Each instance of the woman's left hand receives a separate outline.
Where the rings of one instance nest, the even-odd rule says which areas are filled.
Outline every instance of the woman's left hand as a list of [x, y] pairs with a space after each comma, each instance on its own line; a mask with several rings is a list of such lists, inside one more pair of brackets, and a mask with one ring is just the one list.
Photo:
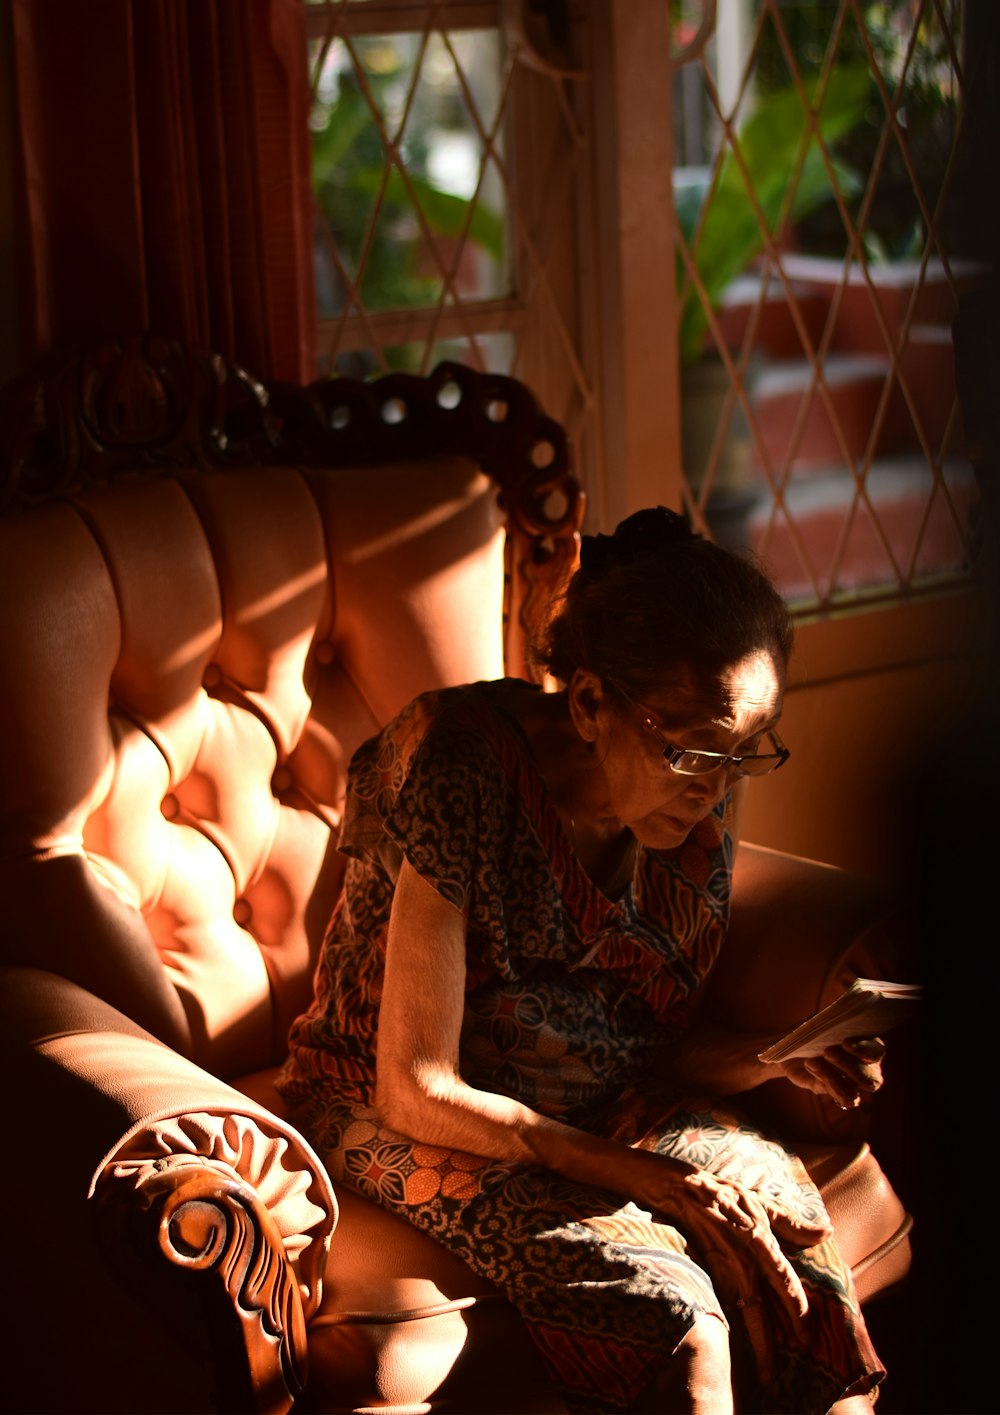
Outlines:
[[886, 1049], [884, 1042], [877, 1037], [847, 1041], [829, 1048], [820, 1056], [791, 1058], [777, 1064], [777, 1068], [796, 1085], [822, 1095], [828, 1095], [843, 1109], [857, 1109], [864, 1097], [877, 1091], [884, 1084], [881, 1065]]

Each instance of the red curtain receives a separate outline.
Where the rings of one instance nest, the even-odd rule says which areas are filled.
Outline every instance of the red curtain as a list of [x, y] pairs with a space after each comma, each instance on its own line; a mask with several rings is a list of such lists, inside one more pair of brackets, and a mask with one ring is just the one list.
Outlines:
[[224, 352], [261, 377], [309, 380], [316, 374], [307, 57], [301, 0], [103, 0], [95, 5], [73, 0], [12, 0], [12, 61], [19, 136], [17, 198], [23, 364], [49, 349], [96, 335], [150, 329]]

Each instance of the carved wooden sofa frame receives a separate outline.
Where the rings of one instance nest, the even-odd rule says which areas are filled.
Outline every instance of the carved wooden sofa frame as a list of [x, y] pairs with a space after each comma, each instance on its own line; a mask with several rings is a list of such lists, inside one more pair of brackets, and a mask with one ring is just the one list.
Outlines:
[[[431, 374], [265, 387], [219, 356], [140, 334], [104, 340], [44, 364], [6, 389], [0, 402], [0, 635], [6, 685], [0, 711], [4, 791], [0, 835], [2, 1026], [12, 1147], [2, 1183], [16, 1311], [8, 1323], [10, 1408], [40, 1411], [538, 1411], [563, 1409], [514, 1311], [456, 1260], [361, 1196], [338, 1189], [287, 1117], [271, 1084], [291, 1021], [308, 998], [315, 955], [342, 875], [335, 844], [346, 762], [358, 744], [421, 688], [507, 672], [530, 676], [529, 635], [574, 563], [583, 504], [564, 433], [520, 383], [446, 363]], [[859, 973], [892, 966], [878, 951], [879, 889], [818, 864], [743, 845], [738, 856], [732, 932], [711, 1002], [720, 1018], [747, 1027], [793, 1023]], [[861, 1122], [775, 1082], [757, 1099], [800, 1146], [820, 1181], [865, 1301], [896, 1284], [909, 1267], [908, 1218], [868, 1147]]]

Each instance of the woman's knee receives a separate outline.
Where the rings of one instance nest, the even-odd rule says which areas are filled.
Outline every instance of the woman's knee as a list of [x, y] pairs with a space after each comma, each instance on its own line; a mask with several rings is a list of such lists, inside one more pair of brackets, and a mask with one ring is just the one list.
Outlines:
[[713, 1314], [705, 1314], [697, 1319], [659, 1373], [653, 1387], [654, 1409], [662, 1415], [729, 1415], [734, 1410], [730, 1358], [729, 1333], [723, 1321]]

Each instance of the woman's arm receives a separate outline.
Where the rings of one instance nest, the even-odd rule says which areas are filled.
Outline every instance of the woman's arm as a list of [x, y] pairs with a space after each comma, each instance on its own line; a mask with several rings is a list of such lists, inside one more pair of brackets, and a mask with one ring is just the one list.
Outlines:
[[584, 1185], [608, 1189], [653, 1210], [672, 1214], [708, 1247], [722, 1248], [716, 1276], [737, 1295], [751, 1293], [762, 1275], [794, 1312], [803, 1312], [807, 1303], [800, 1282], [775, 1241], [775, 1232], [798, 1244], [816, 1242], [826, 1231], [802, 1228], [771, 1201], [685, 1163], [584, 1132], [536, 1112], [509, 1097], [468, 1086], [459, 1072], [459, 1044], [463, 1017], [466, 964], [466, 927], [464, 918], [404, 861], [396, 888], [390, 920], [377, 1043], [376, 1105], [385, 1124], [412, 1139], [500, 1160], [539, 1164]]
[[584, 1132], [535, 1111], [509, 1097], [466, 1085], [457, 1066], [465, 997], [465, 919], [404, 861], [390, 915], [376, 1057], [376, 1106], [386, 1125], [413, 1139], [494, 1159], [541, 1165], [580, 1183], [611, 1191], [659, 1213], [667, 1213], [707, 1252], [714, 1252], [713, 1277], [725, 1297], [752, 1299], [764, 1278], [795, 1318], [809, 1307], [800, 1281], [778, 1244], [777, 1234], [796, 1245], [817, 1243], [827, 1231], [799, 1224], [772, 1200], [685, 1163]]
[[466, 925], [463, 916], [404, 860], [395, 892], [389, 927], [377, 1043], [376, 1105], [386, 1125], [425, 1143], [447, 1146], [502, 1161], [535, 1162], [585, 1183], [617, 1189], [625, 1147], [586, 1133], [535, 1112], [514, 1099], [468, 1086], [459, 1073], [459, 1042], [463, 1018], [466, 965]]
[[656, 1066], [658, 1073], [675, 1083], [721, 1096], [727, 1096], [749, 1090], [780, 1073], [776, 1067], [758, 1061], [757, 1055], [782, 1034], [773, 1030], [736, 1031], [708, 1021], [694, 1022], [684, 1035], [660, 1049]]

